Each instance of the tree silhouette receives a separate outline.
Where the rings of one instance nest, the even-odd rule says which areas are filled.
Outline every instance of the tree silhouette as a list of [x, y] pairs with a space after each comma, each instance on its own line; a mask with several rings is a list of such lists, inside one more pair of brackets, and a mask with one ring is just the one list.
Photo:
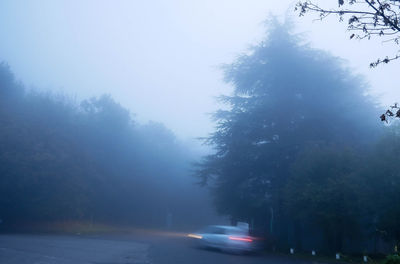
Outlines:
[[[400, 37], [400, 26], [399, 22], [400, 16], [400, 0], [338, 0], [338, 8], [335, 9], [323, 8], [309, 0], [306, 1], [301, 1], [296, 5], [295, 10], [299, 11], [299, 15], [302, 16], [309, 12], [314, 12], [318, 13], [321, 20], [322, 20], [330, 15], [334, 14], [339, 16], [339, 21], [342, 22], [347, 18], [347, 29], [351, 32], [350, 39], [370, 39], [373, 37], [381, 37], [386, 42], [393, 42], [394, 45], [399, 45]], [[389, 63], [389, 62], [400, 58], [400, 50], [398, 53], [384, 58], [380, 58], [370, 63], [370, 67], [375, 67], [382, 63]]]

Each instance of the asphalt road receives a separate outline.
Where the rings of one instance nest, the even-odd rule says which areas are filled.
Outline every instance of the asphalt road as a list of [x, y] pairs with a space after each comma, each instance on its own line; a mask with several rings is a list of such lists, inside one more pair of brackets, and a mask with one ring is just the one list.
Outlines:
[[150, 234], [130, 235], [85, 236], [29, 235], [0, 235], [0, 263], [3, 264], [151, 264], [194, 264], [215, 263], [222, 264], [226, 263], [257, 264], [263, 263], [286, 264], [299, 264], [312, 263], [304, 260], [299, 260], [285, 256], [271, 255], [266, 254], [245, 256], [227, 254], [222, 252], [198, 249], [193, 247], [188, 244], [186, 239], [176, 234], [171, 233], [159, 235]]

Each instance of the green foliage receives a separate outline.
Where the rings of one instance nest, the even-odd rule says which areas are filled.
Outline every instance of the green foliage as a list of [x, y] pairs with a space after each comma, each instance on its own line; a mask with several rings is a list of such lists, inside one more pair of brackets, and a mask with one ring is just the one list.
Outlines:
[[389, 239], [398, 239], [399, 205], [399, 156], [398, 136], [376, 143], [383, 131], [379, 123], [377, 108], [371, 97], [365, 96], [367, 87], [360, 77], [355, 76], [344, 67], [341, 61], [325, 53], [300, 44], [302, 40], [288, 32], [289, 26], [274, 22], [269, 25], [268, 38], [230, 65], [225, 66], [226, 81], [234, 86], [233, 95], [219, 97], [228, 107], [215, 113], [216, 130], [205, 141], [215, 148], [215, 153], [206, 157], [198, 164], [196, 173], [203, 184], [211, 188], [216, 206], [220, 213], [228, 215], [234, 220], [255, 221], [255, 228], [270, 233], [280, 245], [295, 244], [300, 251], [303, 244], [313, 244], [313, 248], [319, 246], [320, 250], [342, 252], [345, 243], [352, 243], [354, 250], [361, 250], [367, 246], [361, 242], [372, 238], [381, 239], [376, 230], [384, 231]]
[[385, 264], [400, 264], [400, 256], [398, 254], [394, 254], [392, 255], [388, 255], [385, 260], [384, 263]]
[[374, 216], [376, 224], [376, 228], [381, 231], [385, 239], [392, 239], [398, 243], [400, 240], [400, 227], [398, 224], [400, 220], [400, 135], [398, 126], [394, 126], [389, 128], [370, 154], [365, 164], [360, 176], [364, 181], [364, 189], [361, 195], [364, 203], [368, 205], [368, 213]]
[[311, 231], [317, 232], [322, 229], [325, 237], [330, 248], [341, 250], [343, 238], [351, 238], [358, 234], [358, 225], [357, 221], [360, 214], [358, 191], [358, 179], [356, 173], [360, 165], [356, 155], [352, 151], [331, 146], [327, 147], [314, 146], [306, 150], [304, 153], [300, 154], [293, 166], [292, 172], [287, 184], [285, 196], [288, 213], [296, 221], [306, 223], [311, 227]]
[[351, 239], [361, 235], [363, 240], [373, 239], [385, 239], [391, 243], [400, 241], [400, 230], [398, 224], [400, 220], [400, 164], [399, 160], [400, 148], [400, 135], [397, 127], [389, 127], [385, 132], [382, 138], [377, 142], [369, 150], [362, 153], [347, 149], [339, 148], [332, 146], [325, 147], [313, 146], [300, 154], [292, 166], [291, 175], [285, 188], [285, 206], [289, 216], [302, 223], [308, 225], [310, 232], [323, 231], [325, 240], [329, 248], [334, 248], [340, 252], [344, 238]]
[[[362, 80], [344, 69], [340, 61], [323, 52], [299, 44], [302, 40], [289, 33], [290, 25], [282, 25], [275, 21], [269, 25], [268, 38], [230, 65], [225, 66], [226, 81], [234, 86], [234, 93], [230, 96], [222, 96], [221, 100], [228, 106], [228, 110], [217, 111], [214, 115], [217, 130], [205, 141], [215, 148], [215, 154], [206, 157], [198, 166], [197, 174], [202, 182], [211, 186], [217, 207], [221, 213], [229, 215], [235, 219], [251, 220], [255, 218], [265, 224], [271, 218], [270, 211], [274, 211], [275, 222], [285, 228], [284, 224], [287, 219], [283, 210], [283, 190], [290, 175], [290, 166], [297, 158], [298, 153], [302, 151], [312, 142], [354, 147], [369, 141], [377, 135], [376, 108], [370, 98], [363, 95], [366, 87]], [[343, 185], [341, 180], [334, 184]], [[323, 164], [320, 166], [329, 166], [332, 164]], [[332, 171], [330, 178], [336, 172]]]
[[[37, 92], [25, 92], [23, 86], [16, 81], [8, 66], [1, 63], [0, 68], [0, 218], [5, 226], [36, 222], [63, 221], [90, 221], [134, 224], [163, 225], [167, 212], [173, 212], [177, 220], [186, 213], [187, 208], [180, 200], [180, 194], [191, 186], [190, 181], [184, 179], [188, 169], [187, 165], [194, 156], [176, 140], [174, 134], [161, 124], [140, 125], [135, 123], [129, 112], [107, 95], [86, 100], [79, 104], [67, 97]], [[198, 194], [187, 194], [187, 203], [199, 204]]]

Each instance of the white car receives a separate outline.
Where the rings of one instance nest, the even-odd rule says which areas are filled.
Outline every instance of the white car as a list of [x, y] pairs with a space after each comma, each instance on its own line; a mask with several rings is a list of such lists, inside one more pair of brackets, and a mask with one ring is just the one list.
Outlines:
[[243, 228], [234, 226], [227, 226], [216, 225], [212, 226], [209, 226], [195, 233], [189, 234], [187, 236], [195, 241], [198, 246], [202, 247], [219, 249], [227, 252], [236, 253], [242, 253], [251, 252], [256, 249], [255, 239], [249, 235], [248, 229]]

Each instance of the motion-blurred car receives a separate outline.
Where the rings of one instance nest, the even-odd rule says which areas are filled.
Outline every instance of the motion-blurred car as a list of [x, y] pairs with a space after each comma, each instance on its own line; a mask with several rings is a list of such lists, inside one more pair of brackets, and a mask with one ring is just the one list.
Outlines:
[[255, 238], [249, 236], [248, 229], [240, 227], [232, 226], [212, 225], [214, 226], [209, 226], [195, 233], [190, 234], [186, 235], [193, 240], [197, 246], [205, 248], [212, 248], [219, 249], [226, 252], [241, 254], [255, 251], [257, 248]]

